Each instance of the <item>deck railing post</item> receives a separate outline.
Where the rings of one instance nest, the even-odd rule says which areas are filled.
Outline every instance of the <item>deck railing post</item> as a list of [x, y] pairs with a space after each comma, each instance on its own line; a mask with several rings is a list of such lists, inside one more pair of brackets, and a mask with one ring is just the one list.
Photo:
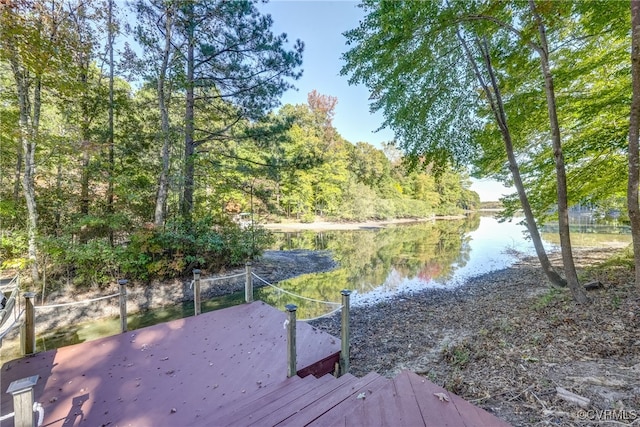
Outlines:
[[287, 315], [287, 334], [288, 338], [287, 359], [288, 364], [287, 373], [287, 377], [292, 377], [297, 374], [296, 337], [296, 314], [297, 306], [293, 304], [286, 305]]
[[24, 355], [29, 355], [35, 353], [36, 348], [35, 327], [35, 314], [34, 299], [36, 295], [34, 292], [27, 292], [23, 294], [25, 301], [25, 318], [22, 330], [22, 347]]
[[120, 309], [120, 313], [121, 333], [125, 333], [128, 329], [127, 324], [127, 291], [126, 287], [129, 280], [123, 279], [119, 279], [118, 282], [120, 291], [119, 300]]
[[252, 262], [246, 262], [245, 267], [246, 271], [245, 288], [245, 302], [249, 303], [253, 301], [253, 289], [252, 266]]
[[33, 389], [39, 378], [38, 374], [33, 376], [13, 381], [8, 388], [6, 392], [13, 395], [14, 419], [14, 427], [33, 427], [37, 425], [34, 415], [34, 393]]
[[200, 278], [201, 270], [197, 269], [193, 269], [194, 283], [194, 316], [201, 314], [201, 299]]
[[350, 316], [350, 298], [351, 290], [341, 290], [342, 298], [341, 325], [341, 344], [340, 367], [340, 375], [343, 375], [349, 372], [350, 366], [350, 326], [349, 322]]

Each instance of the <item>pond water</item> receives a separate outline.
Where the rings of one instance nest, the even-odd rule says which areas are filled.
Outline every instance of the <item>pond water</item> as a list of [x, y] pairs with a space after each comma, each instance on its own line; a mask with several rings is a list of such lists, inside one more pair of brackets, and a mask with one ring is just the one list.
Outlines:
[[[444, 220], [392, 226], [380, 229], [341, 231], [278, 233], [278, 249], [330, 249], [340, 266], [335, 271], [307, 275], [281, 282], [279, 286], [287, 291], [305, 297], [298, 298], [271, 288], [259, 289], [257, 297], [279, 308], [291, 302], [298, 306], [298, 317], [304, 319], [313, 318], [329, 312], [336, 306], [316, 301], [339, 302], [341, 289], [349, 289], [353, 291], [351, 300], [353, 305], [363, 305], [389, 298], [400, 293], [413, 292], [429, 288], [453, 288], [464, 283], [467, 278], [508, 267], [522, 255], [535, 255], [533, 244], [525, 235], [525, 228], [518, 217], [510, 222], [500, 222], [492, 216], [475, 215], [461, 220]], [[630, 236], [615, 230], [606, 230], [606, 233], [572, 233], [574, 246], [595, 246], [600, 243], [626, 245], [631, 241]], [[559, 250], [556, 233], [543, 233], [544, 245], [549, 252]]]
[[[310, 274], [280, 282], [278, 286], [299, 297], [268, 287], [256, 289], [255, 297], [283, 310], [286, 304], [294, 303], [298, 306], [298, 318], [303, 320], [325, 315], [338, 307], [341, 301], [341, 289], [353, 290], [351, 305], [363, 305], [389, 298], [400, 293], [408, 293], [430, 288], [453, 288], [462, 284], [468, 278], [511, 266], [519, 255], [535, 255], [533, 244], [527, 239], [519, 219], [502, 223], [491, 216], [474, 215], [460, 220], [442, 220], [390, 226], [384, 228], [317, 232], [311, 231], [276, 233], [277, 243], [273, 249], [296, 249], [329, 250], [340, 266], [331, 272]], [[71, 325], [63, 329], [42, 334], [37, 341], [38, 351], [54, 348], [119, 333], [119, 319], [103, 319], [99, 322]], [[624, 229], [600, 229], [591, 227], [588, 233], [571, 232], [573, 246], [626, 245], [631, 242], [631, 236], [624, 233]], [[129, 315], [129, 330], [192, 315], [193, 303]], [[244, 299], [244, 292], [203, 302], [203, 312], [241, 303]], [[541, 233], [548, 251], [558, 251], [557, 231]], [[18, 357], [18, 342], [2, 349], [3, 361], [9, 356]]]

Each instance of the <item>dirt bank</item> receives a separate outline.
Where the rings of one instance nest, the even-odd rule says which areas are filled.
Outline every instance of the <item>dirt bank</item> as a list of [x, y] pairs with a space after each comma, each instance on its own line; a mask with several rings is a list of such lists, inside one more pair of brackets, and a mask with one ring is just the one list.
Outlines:
[[[578, 426], [598, 425], [607, 412], [619, 422], [630, 423], [640, 418], [640, 297], [632, 284], [633, 274], [629, 268], [594, 270], [590, 268], [613, 254], [615, 249], [588, 249], [575, 252], [582, 282], [599, 279], [605, 286], [588, 293], [592, 304], [576, 307], [566, 290], [550, 291], [534, 259], [527, 259], [510, 268], [471, 279], [465, 286], [451, 291], [433, 290], [402, 296], [372, 306], [353, 309], [351, 319], [352, 352], [351, 359], [352, 372], [359, 376], [374, 371], [391, 376], [403, 369], [412, 369], [517, 426], [546, 425]], [[557, 397], [558, 386], [591, 400], [586, 410]], [[339, 318], [328, 318], [314, 322], [317, 327], [339, 336]], [[560, 265], [559, 255], [552, 256], [553, 264]]]

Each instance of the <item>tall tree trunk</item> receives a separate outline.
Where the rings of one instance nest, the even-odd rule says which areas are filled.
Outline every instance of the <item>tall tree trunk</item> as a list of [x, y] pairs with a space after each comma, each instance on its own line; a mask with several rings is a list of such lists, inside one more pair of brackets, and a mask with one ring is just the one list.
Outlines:
[[[113, 49], [114, 45], [113, 12], [113, 0], [109, 0], [108, 5], [108, 34], [109, 56], [109, 92], [108, 125], [108, 178], [107, 199], [106, 214], [111, 217], [114, 212], [114, 147], [114, 60]], [[112, 247], [114, 244], [114, 234], [111, 225], [109, 228], [109, 239]]]
[[56, 180], [56, 198], [55, 207], [54, 222], [55, 236], [59, 237], [61, 231], [62, 201], [61, 203], [62, 195], [62, 173], [63, 167], [62, 156], [58, 155], [57, 161]]
[[16, 84], [19, 108], [19, 122], [22, 157], [24, 161], [24, 168], [21, 180], [23, 192], [27, 208], [27, 215], [28, 256], [30, 263], [32, 281], [37, 282], [39, 278], [37, 258], [37, 238], [38, 216], [34, 185], [35, 167], [35, 155], [41, 103], [40, 95], [41, 85], [39, 77], [34, 79], [34, 94], [32, 103], [30, 99], [30, 79], [28, 71], [19, 66], [16, 58], [11, 58], [11, 64]]
[[172, 6], [168, 6], [166, 11], [165, 32], [165, 45], [163, 51], [162, 63], [159, 72], [157, 87], [158, 101], [161, 119], [161, 127], [163, 143], [162, 148], [162, 167], [160, 175], [155, 209], [154, 224], [159, 227], [163, 225], [165, 216], [166, 203], [168, 196], [168, 183], [169, 169], [170, 127], [168, 109], [166, 102], [166, 78], [171, 49], [171, 43], [173, 23], [173, 13]]
[[508, 125], [500, 90], [495, 75], [486, 38], [482, 46], [478, 40], [478, 47], [482, 54], [491, 85], [491, 89], [483, 76], [463, 37], [458, 32], [458, 37], [473, 68], [477, 78], [485, 93], [501, 133], [505, 147], [510, 170], [519, 198], [525, 216], [527, 229], [531, 238], [542, 269], [551, 284], [558, 286], [566, 286], [567, 282], [554, 270], [550, 262], [543, 244], [521, 177], [518, 163], [514, 153], [512, 138]]
[[545, 91], [551, 130], [552, 143], [556, 173], [559, 232], [562, 256], [566, 280], [574, 299], [578, 303], [587, 303], [588, 299], [584, 290], [579, 283], [572, 253], [572, 249], [569, 229], [568, 208], [568, 196], [566, 174], [562, 149], [560, 130], [557, 114], [553, 77], [551, 73], [548, 56], [549, 52], [545, 27], [540, 16], [537, 12], [534, 0], [529, 0], [530, 9], [538, 26], [540, 41], [539, 55], [545, 84]]
[[639, 178], [640, 168], [639, 149], [640, 127], [640, 0], [631, 0], [631, 43], [632, 87], [632, 101], [630, 111], [630, 120], [628, 150], [628, 178], [627, 201], [632, 234], [635, 270], [635, 285], [640, 288], [640, 216], [639, 193]]
[[[81, 71], [80, 78], [80, 82], [85, 92], [80, 95], [80, 106], [81, 110], [80, 125], [80, 144], [82, 155], [81, 161], [80, 194], [80, 213], [84, 216], [89, 215], [89, 204], [90, 200], [89, 189], [90, 178], [89, 173], [89, 166], [91, 161], [90, 148], [90, 116], [88, 95], [88, 72], [89, 64], [85, 64], [83, 60], [80, 67], [86, 67]], [[85, 233], [81, 233], [81, 240], [86, 242], [86, 238], [82, 236]]]
[[191, 218], [193, 206], [194, 180], [194, 155], [195, 151], [194, 136], [194, 77], [195, 57], [194, 59], [195, 42], [193, 16], [193, 4], [187, 4], [188, 30], [187, 45], [187, 57], [186, 96], [185, 121], [184, 180], [184, 186], [181, 213], [183, 218], [187, 223], [191, 223]]
[[20, 182], [21, 182], [23, 158], [22, 153], [22, 147], [18, 147], [18, 152], [16, 157], [16, 161], [15, 176], [13, 194], [13, 200], [15, 204], [17, 204], [20, 196], [20, 190], [21, 186]]

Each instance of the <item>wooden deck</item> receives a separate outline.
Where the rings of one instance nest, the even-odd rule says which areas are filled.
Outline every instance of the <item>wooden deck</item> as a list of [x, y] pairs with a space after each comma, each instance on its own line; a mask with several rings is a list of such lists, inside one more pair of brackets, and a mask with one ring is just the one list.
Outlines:
[[[6, 390], [12, 381], [37, 374], [41, 377], [34, 391], [36, 400], [42, 404], [45, 412], [44, 426], [127, 426], [170, 426], [203, 425], [201, 415], [213, 406], [224, 405], [242, 399], [256, 391], [282, 385], [287, 373], [285, 313], [260, 302], [254, 302], [149, 327], [84, 343], [45, 352], [3, 364], [1, 374], [1, 415], [13, 412], [13, 403]], [[297, 368], [311, 374], [316, 363], [325, 360], [324, 366], [332, 366], [339, 356], [340, 340], [317, 330], [303, 322], [297, 324]], [[10, 419], [2, 423], [3, 427], [13, 425]]]
[[[11, 397], [4, 392], [11, 381], [38, 374], [41, 378], [35, 389], [35, 399], [44, 406], [45, 416], [43, 426], [277, 426], [428, 426], [439, 427], [504, 426], [508, 424], [416, 374], [406, 371], [391, 380], [372, 372], [361, 379], [348, 374], [338, 378], [325, 374], [338, 358], [340, 341], [301, 322], [297, 326], [298, 377], [286, 378], [286, 345], [285, 314], [261, 302], [255, 302], [166, 323], [115, 336], [54, 350], [6, 363], [2, 367], [2, 416], [12, 411]], [[10, 419], [1, 425], [13, 425]]]

